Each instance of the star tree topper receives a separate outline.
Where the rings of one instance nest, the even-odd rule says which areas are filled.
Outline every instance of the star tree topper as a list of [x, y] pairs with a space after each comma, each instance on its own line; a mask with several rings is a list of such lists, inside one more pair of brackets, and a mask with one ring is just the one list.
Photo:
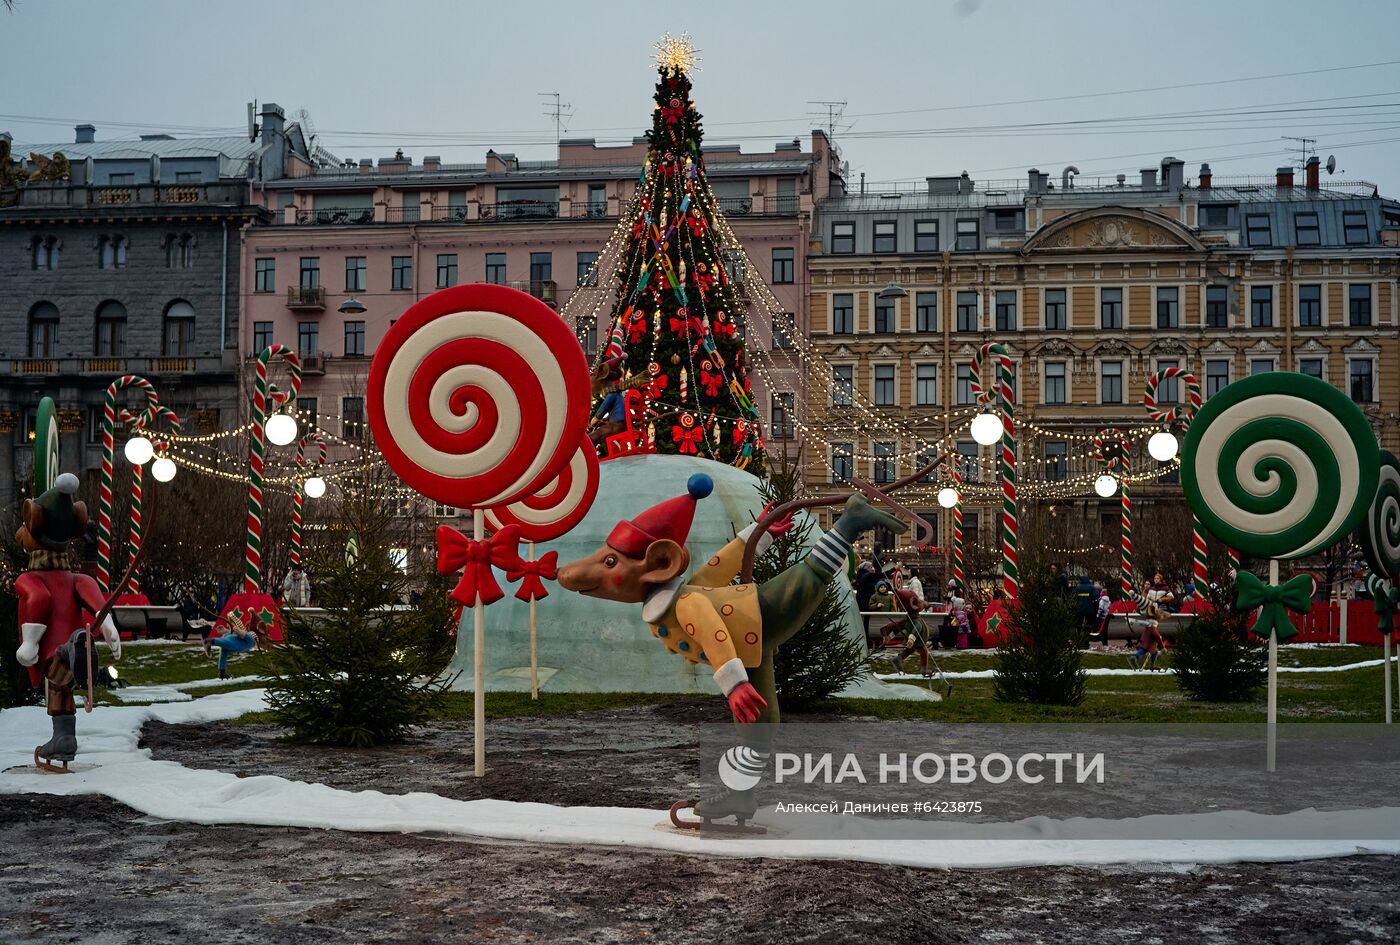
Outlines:
[[697, 64], [701, 61], [698, 50], [691, 42], [689, 33], [685, 32], [679, 37], [673, 37], [668, 33], [653, 47], [657, 50], [655, 61], [660, 68], [678, 73], [687, 73], [692, 70], [701, 71]]

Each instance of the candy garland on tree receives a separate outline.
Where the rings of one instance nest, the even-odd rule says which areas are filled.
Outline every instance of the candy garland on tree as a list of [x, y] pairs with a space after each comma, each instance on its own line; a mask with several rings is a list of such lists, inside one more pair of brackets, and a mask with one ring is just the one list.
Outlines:
[[1120, 587], [1123, 600], [1133, 600], [1135, 596], [1132, 545], [1132, 513], [1129, 481], [1126, 475], [1129, 443], [1120, 428], [1112, 427], [1101, 430], [1095, 437], [1092, 458], [1110, 475], [1117, 479], [1121, 494], [1120, 539], [1121, 556], [1120, 565]]
[[1213, 396], [1195, 417], [1183, 447], [1182, 484], [1189, 503], [1206, 528], [1229, 547], [1269, 559], [1269, 581], [1266, 585], [1249, 571], [1238, 571], [1236, 610], [1260, 610], [1250, 630], [1269, 640], [1268, 737], [1267, 768], [1274, 770], [1277, 709], [1277, 642], [1296, 633], [1287, 611], [1307, 612], [1313, 590], [1313, 579], [1305, 573], [1279, 585], [1279, 560], [1305, 557], [1333, 545], [1362, 521], [1377, 494], [1380, 453], [1369, 420], [1346, 395], [1320, 379], [1289, 372], [1273, 372], [1240, 379]]
[[[1170, 367], [1153, 373], [1147, 380], [1143, 402], [1150, 418], [1154, 421], [1163, 423], [1169, 434], [1174, 426], [1185, 432], [1202, 404], [1201, 386], [1195, 375], [1179, 367]], [[1205, 532], [1199, 520], [1193, 513], [1192, 544], [1193, 581], [1198, 589], [1202, 590], [1209, 585], [1209, 570], [1208, 549]], [[1157, 389], [1162, 380], [1179, 378], [1185, 387], [1186, 398], [1184, 402], [1162, 407], [1157, 402]]]
[[318, 469], [327, 463], [327, 448], [318, 431], [313, 430], [298, 439], [296, 454], [297, 474], [293, 502], [291, 534], [290, 562], [293, 567], [300, 567], [302, 562], [302, 536], [304, 500], [306, 492], [306, 448], [314, 443], [317, 450], [317, 457], [313, 468]]
[[[143, 538], [143, 516], [142, 512], [144, 464], [133, 464], [130, 518], [128, 567], [130, 574], [124, 593], [131, 595], [139, 594], [139, 577], [135, 568]], [[181, 424], [177, 414], [160, 404], [156, 409], [157, 417], [167, 419], [175, 433], [181, 432]], [[168, 441], [159, 437], [152, 437], [155, 458], [162, 458], [168, 446]], [[133, 423], [132, 434], [149, 432], [138, 422]]]
[[[263, 533], [263, 477], [266, 447], [265, 428], [269, 413], [294, 404], [302, 383], [302, 367], [300, 359], [294, 351], [285, 345], [274, 343], [259, 353], [256, 368], [249, 461], [249, 484], [245, 546], [244, 594], [260, 594]], [[285, 391], [269, 382], [269, 362], [280, 356], [290, 369], [289, 387]]]
[[[118, 422], [148, 425], [154, 422], [159, 403], [153, 385], [142, 377], [128, 374], [118, 378], [109, 385], [105, 393], [102, 427], [102, 458], [97, 541], [97, 582], [102, 595], [111, 592], [112, 540], [112, 524], [115, 430]], [[135, 413], [117, 406], [118, 393], [129, 387], [139, 390], [146, 398], [145, 409]]]
[[981, 405], [991, 405], [993, 395], [984, 388], [981, 379], [981, 364], [990, 357], [995, 357], [997, 365], [996, 393], [1002, 427], [1000, 446], [1000, 463], [1003, 499], [1002, 520], [1002, 547], [1003, 591], [1008, 600], [1019, 599], [1019, 560], [1018, 545], [1019, 535], [1016, 475], [1016, 443], [1013, 411], [1015, 398], [1013, 364], [1006, 348], [994, 342], [984, 344], [970, 365], [971, 389], [975, 402]]

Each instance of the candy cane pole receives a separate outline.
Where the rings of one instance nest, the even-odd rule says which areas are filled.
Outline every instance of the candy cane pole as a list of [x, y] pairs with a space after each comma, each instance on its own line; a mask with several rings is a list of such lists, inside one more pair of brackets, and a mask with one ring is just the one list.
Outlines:
[[989, 403], [992, 397], [982, 387], [980, 381], [981, 363], [991, 356], [996, 357], [997, 373], [995, 382], [1002, 429], [1000, 444], [1000, 466], [1003, 498], [1002, 519], [1002, 552], [1003, 590], [1006, 598], [1012, 600], [1019, 599], [1019, 573], [1017, 492], [1016, 479], [1016, 447], [1014, 417], [1014, 387], [1013, 366], [1008, 351], [1000, 344], [994, 342], [983, 345], [971, 366], [973, 392], [980, 403]]
[[[1149, 377], [1144, 394], [1144, 405], [1151, 419], [1164, 423], [1170, 433], [1170, 427], [1177, 423], [1185, 433], [1202, 404], [1201, 389], [1196, 377], [1180, 367], [1171, 367], [1155, 373]], [[1193, 512], [1192, 549], [1192, 565], [1193, 581], [1198, 589], [1205, 589], [1209, 580], [1208, 551], [1204, 528]], [[1186, 403], [1160, 409], [1156, 399], [1157, 387], [1161, 381], [1170, 378], [1180, 378], [1186, 387]]]
[[[249, 465], [249, 486], [246, 527], [244, 593], [259, 593], [261, 573], [263, 528], [263, 478], [265, 451], [265, 428], [269, 406], [276, 408], [294, 402], [301, 385], [301, 361], [291, 349], [281, 344], [272, 344], [259, 355], [256, 368]], [[268, 366], [271, 359], [280, 355], [291, 369], [290, 388], [285, 393], [268, 382]]]
[[298, 440], [296, 459], [298, 469], [297, 482], [293, 502], [290, 561], [293, 566], [301, 566], [301, 552], [306, 473], [306, 447], [314, 442], [318, 448], [317, 469], [325, 464], [327, 457], [327, 448], [317, 432], [313, 430]]
[[1134, 592], [1134, 576], [1132, 558], [1132, 513], [1129, 481], [1127, 477], [1126, 462], [1124, 459], [1120, 466], [1121, 520], [1121, 587], [1124, 600], [1131, 600]]
[[960, 474], [956, 468], [950, 467], [951, 476], [958, 499], [952, 508], [952, 562], [953, 578], [956, 588], [961, 592], [965, 587], [965, 579], [962, 495], [962, 482]]
[[[139, 593], [139, 577], [133, 566], [138, 558], [143, 537], [142, 493], [143, 489], [144, 465], [133, 465], [132, 476], [132, 488], [130, 518], [128, 566], [131, 573], [125, 592], [132, 595]], [[180, 432], [181, 426], [178, 416], [169, 409], [162, 406], [157, 408], [158, 416], [167, 419], [176, 433]], [[156, 450], [155, 454], [158, 458], [164, 451], [166, 445], [163, 441], [155, 439]], [[133, 427], [133, 432], [145, 432], [145, 427], [138, 422]]]
[[[110, 589], [112, 557], [112, 523], [115, 429], [119, 419], [123, 422], [131, 422], [139, 418], [145, 421], [153, 421], [158, 401], [153, 385], [145, 379], [135, 375], [123, 375], [109, 385], [105, 394], [102, 428], [102, 454], [101, 481], [99, 493], [97, 580], [101, 592], [106, 595]], [[119, 392], [128, 387], [135, 387], [145, 394], [148, 406], [144, 412], [134, 415], [124, 408], [118, 412], [117, 399]]]

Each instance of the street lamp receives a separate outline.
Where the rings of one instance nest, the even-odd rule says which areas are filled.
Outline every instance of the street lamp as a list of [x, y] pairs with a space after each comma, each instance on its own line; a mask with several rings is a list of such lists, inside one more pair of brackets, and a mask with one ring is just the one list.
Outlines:
[[1148, 451], [1152, 458], [1160, 462], [1167, 462], [1174, 458], [1178, 451], [1178, 442], [1174, 434], [1165, 430], [1155, 432], [1148, 440]]
[[177, 471], [177, 465], [169, 458], [163, 456], [156, 459], [152, 465], [152, 475], [158, 481], [163, 483], [172, 481], [175, 476]]
[[130, 438], [124, 445], [124, 457], [135, 466], [142, 466], [151, 459], [154, 453], [154, 448], [152, 443], [146, 436], [138, 434]]
[[278, 413], [267, 419], [265, 429], [268, 440], [273, 444], [279, 446], [285, 446], [296, 440], [298, 431], [297, 420], [289, 413]]
[[1001, 439], [1003, 431], [1003, 425], [1001, 420], [994, 412], [988, 411], [978, 414], [973, 420], [971, 426], [971, 432], [975, 441], [984, 446], [989, 446], [996, 443]]
[[326, 489], [326, 485], [325, 480], [318, 476], [314, 476], [307, 479], [304, 484], [304, 491], [306, 496], [313, 499], [317, 499], [325, 495]]
[[1103, 498], [1107, 498], [1113, 496], [1117, 490], [1119, 484], [1115, 476], [1104, 474], [1098, 477], [1095, 481], [1094, 487], [1097, 495]]
[[366, 306], [356, 298], [351, 295], [338, 306], [338, 311], [343, 314], [363, 314], [366, 310]]
[[940, 489], [937, 495], [937, 501], [940, 506], [945, 509], [950, 509], [957, 505], [959, 501], [959, 496], [958, 492], [955, 488], [948, 486]]

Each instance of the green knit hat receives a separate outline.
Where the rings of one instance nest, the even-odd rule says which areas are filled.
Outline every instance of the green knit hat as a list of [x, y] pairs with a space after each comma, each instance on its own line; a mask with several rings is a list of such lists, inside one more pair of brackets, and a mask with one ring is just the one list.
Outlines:
[[44, 510], [44, 520], [39, 534], [34, 536], [41, 546], [50, 550], [61, 551], [66, 548], [67, 542], [78, 535], [77, 518], [74, 509], [74, 497], [78, 491], [79, 483], [77, 477], [69, 472], [58, 476], [53, 487], [42, 494], [34, 502]]

